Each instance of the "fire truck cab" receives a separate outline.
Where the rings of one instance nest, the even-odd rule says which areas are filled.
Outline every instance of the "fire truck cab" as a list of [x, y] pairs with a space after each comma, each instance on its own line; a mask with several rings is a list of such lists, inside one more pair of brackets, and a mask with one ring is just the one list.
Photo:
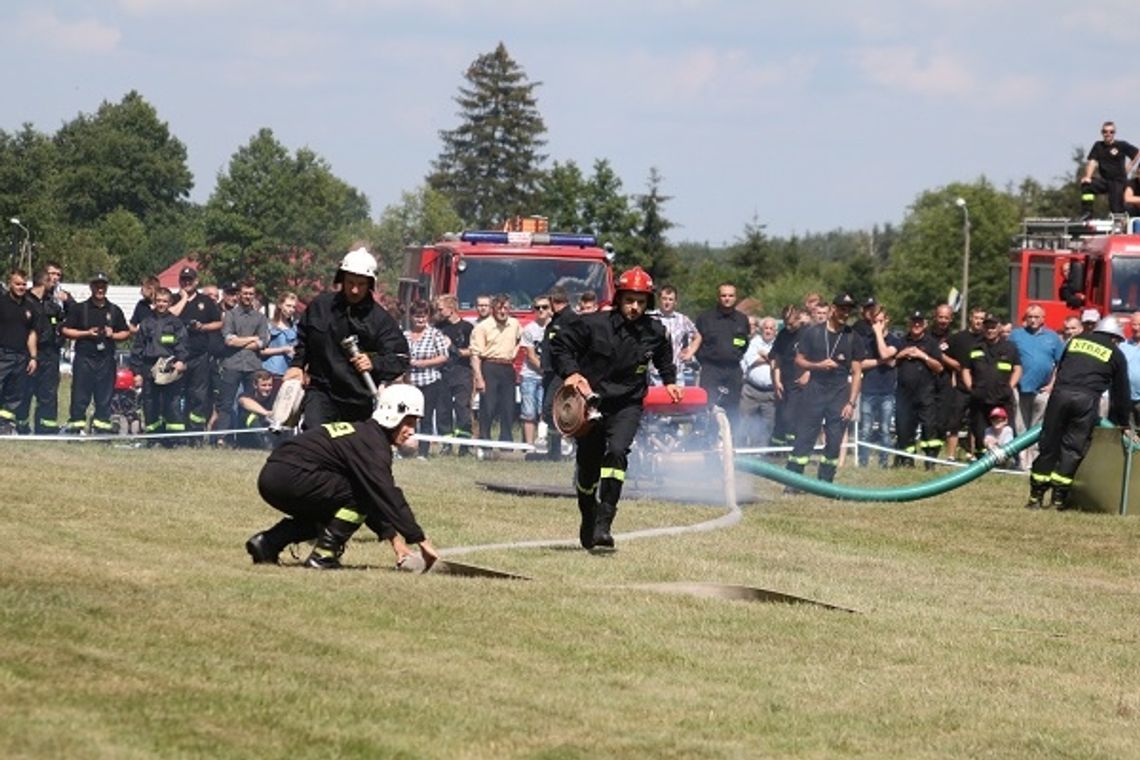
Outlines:
[[1021, 231], [1014, 237], [1010, 255], [1010, 274], [1011, 316], [1016, 322], [1028, 304], [1038, 304], [1045, 309], [1045, 324], [1059, 333], [1066, 317], [1080, 316], [1081, 310], [1095, 308], [1104, 316], [1124, 316], [1140, 310], [1140, 219], [1118, 215], [1106, 220], [1077, 221], [1060, 218], [1032, 218], [1024, 220]]
[[527, 322], [531, 317], [531, 300], [557, 286], [565, 288], [573, 303], [582, 292], [593, 290], [601, 306], [611, 304], [613, 291], [612, 248], [599, 246], [594, 235], [549, 232], [545, 217], [511, 219], [500, 231], [466, 231], [460, 234], [449, 234], [435, 244], [406, 248], [403, 273], [399, 285], [399, 299], [404, 304], [423, 299], [430, 302], [442, 295], [455, 295], [461, 317], [474, 320], [476, 296], [505, 294], [510, 297], [513, 315]]

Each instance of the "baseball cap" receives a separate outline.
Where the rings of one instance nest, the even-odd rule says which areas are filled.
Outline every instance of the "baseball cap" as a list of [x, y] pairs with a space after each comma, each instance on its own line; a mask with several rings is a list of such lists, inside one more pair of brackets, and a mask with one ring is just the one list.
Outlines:
[[224, 285], [222, 289], [224, 293], [230, 294], [239, 292], [240, 288], [239, 284], [235, 281], [230, 281]]
[[926, 316], [921, 310], [917, 310], [911, 313], [909, 318], [911, 322], [926, 321]]
[[983, 324], [988, 324], [995, 325], [1000, 324], [1001, 320], [995, 315], [991, 313], [986, 313], [983, 319]]
[[179, 273], [179, 280], [190, 279], [198, 279], [198, 274], [197, 270], [189, 266], [184, 266]]
[[833, 300], [832, 305], [840, 307], [851, 307], [855, 306], [856, 302], [850, 294], [844, 293], [836, 296]]
[[1008, 416], [1004, 408], [1000, 407], [994, 407], [989, 414], [989, 419], [1008, 419]]
[[873, 296], [866, 298], [862, 304], [862, 309], [871, 308], [877, 306], [878, 304], [877, 300]]
[[97, 282], [101, 282], [106, 284], [109, 283], [109, 278], [105, 273], [101, 272], [97, 272], [89, 278], [89, 285]]
[[1100, 312], [1094, 308], [1090, 308], [1082, 311], [1080, 319], [1082, 323], [1091, 322], [1099, 322], [1101, 318]]

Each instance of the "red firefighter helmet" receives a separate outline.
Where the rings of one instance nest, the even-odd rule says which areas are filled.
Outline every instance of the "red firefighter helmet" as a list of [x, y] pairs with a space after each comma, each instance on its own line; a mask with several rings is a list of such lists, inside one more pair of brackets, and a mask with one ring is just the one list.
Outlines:
[[129, 368], [121, 367], [116, 370], [114, 386], [114, 390], [121, 391], [132, 390], [134, 386], [134, 374]]
[[647, 308], [653, 309], [655, 302], [653, 278], [643, 269], [638, 265], [620, 274], [618, 278], [615, 289], [615, 302], [622, 292], [629, 292], [646, 294], [648, 298]]

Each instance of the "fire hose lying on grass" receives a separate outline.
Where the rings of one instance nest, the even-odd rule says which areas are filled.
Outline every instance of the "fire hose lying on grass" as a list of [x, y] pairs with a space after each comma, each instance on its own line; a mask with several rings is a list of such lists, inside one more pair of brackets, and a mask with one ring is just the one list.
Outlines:
[[839, 500], [858, 501], [903, 502], [929, 498], [958, 488], [982, 476], [1000, 464], [1014, 457], [1037, 442], [1041, 433], [1041, 426], [1037, 424], [1004, 446], [996, 447], [962, 470], [931, 480], [906, 486], [890, 488], [861, 488], [822, 481], [792, 472], [774, 464], [751, 458], [735, 457], [735, 465], [737, 469], [775, 481], [787, 486], [817, 495]]

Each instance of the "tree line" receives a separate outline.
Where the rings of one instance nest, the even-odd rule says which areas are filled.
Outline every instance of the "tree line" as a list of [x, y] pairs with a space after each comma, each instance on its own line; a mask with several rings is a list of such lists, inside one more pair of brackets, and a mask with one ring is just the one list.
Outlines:
[[[659, 281], [676, 285], [690, 311], [713, 305], [718, 282], [729, 281], [763, 313], [774, 314], [809, 291], [848, 292], [861, 299], [873, 294], [898, 316], [945, 301], [950, 287], [959, 286], [963, 251], [963, 213], [954, 200], [965, 199], [971, 225], [971, 302], [1000, 312], [1008, 307], [1008, 243], [1025, 216], [1071, 216], [1079, 206], [1076, 178], [1083, 161], [1079, 148], [1070, 157], [1072, 171], [1048, 186], [1028, 178], [1015, 187], [996, 188], [984, 177], [923, 191], [908, 208], [900, 225], [882, 224], [867, 230], [832, 230], [779, 237], [767, 235], [762, 215], [746, 220], [730, 245], [670, 241], [666, 177], [650, 166], [640, 192], [630, 192], [607, 158], [597, 157], [587, 169], [570, 160], [550, 160], [537, 95], [539, 87], [501, 44], [471, 62], [455, 97], [458, 125], [440, 131], [441, 148], [419, 187], [410, 189], [373, 219], [368, 198], [335, 175], [329, 163], [308, 147], [291, 151], [265, 126], [234, 152], [204, 205], [188, 200], [193, 184], [185, 147], [140, 93], [131, 90], [118, 103], [103, 102], [93, 114], [80, 114], [50, 135], [27, 123], [13, 134], [0, 130], [0, 205], [5, 219], [18, 218], [31, 234], [36, 260], [58, 259], [72, 280], [104, 270], [117, 282], [138, 282], [190, 254], [220, 282], [251, 276], [271, 295], [288, 288], [305, 298], [325, 286], [343, 251], [363, 242], [379, 254], [382, 281], [390, 288], [400, 275], [404, 247], [430, 242], [446, 232], [497, 227], [508, 217], [537, 214], [549, 217], [551, 230], [593, 233], [615, 247], [618, 268], [642, 265]], [[14, 259], [25, 233], [9, 224], [8, 241]]]

